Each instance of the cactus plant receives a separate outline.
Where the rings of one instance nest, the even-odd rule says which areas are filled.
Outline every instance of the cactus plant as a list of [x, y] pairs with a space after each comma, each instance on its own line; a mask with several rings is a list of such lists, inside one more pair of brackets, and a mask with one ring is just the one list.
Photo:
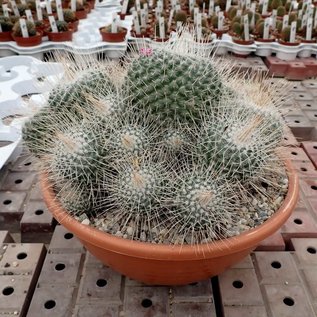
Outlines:
[[[138, 56], [122, 67], [104, 67], [101, 61], [83, 65], [66, 63], [71, 80], [65, 88], [61, 85], [52, 91], [45, 106], [23, 128], [23, 138], [33, 153], [39, 157], [60, 202], [69, 212], [78, 216], [84, 214], [97, 226], [95, 219], [116, 219], [117, 225], [113, 228], [107, 227], [107, 232], [122, 236], [133, 223], [132, 234], [126, 234], [127, 238], [144, 241], [151, 236], [153, 243], [184, 243], [195, 244], [230, 237], [259, 224], [269, 217], [269, 210], [278, 208], [280, 204], [269, 205], [268, 201], [282, 201], [285, 194], [285, 169], [278, 161], [276, 152], [283, 139], [284, 125], [276, 108], [280, 101], [268, 95], [268, 86], [253, 76], [241, 82], [229, 66], [202, 56], [194, 49], [188, 46], [188, 40], [195, 37], [186, 30], [182, 30], [171, 44], [162, 45], [147, 56]], [[240, 217], [245, 217], [248, 226], [241, 226]], [[265, 209], [264, 215], [259, 218], [257, 208]], [[269, 186], [269, 191], [262, 186], [261, 182]], [[252, 203], [257, 200], [262, 207]], [[114, 78], [113, 74], [118, 74], [120, 78]]]
[[284, 28], [281, 33], [281, 39], [285, 42], [289, 42], [290, 40], [291, 28], [292, 27], [288, 26]]
[[285, 7], [281, 6], [277, 8], [277, 16], [282, 17], [286, 14], [286, 10]]

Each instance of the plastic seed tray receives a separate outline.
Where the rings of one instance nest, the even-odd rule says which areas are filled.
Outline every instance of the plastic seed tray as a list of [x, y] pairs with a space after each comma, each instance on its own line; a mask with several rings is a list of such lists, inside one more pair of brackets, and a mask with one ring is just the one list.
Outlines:
[[[41, 94], [47, 92], [50, 88], [56, 84], [58, 79], [62, 77], [63, 71], [61, 65], [54, 63], [44, 63], [32, 57], [26, 56], [13, 56], [0, 59], [0, 169], [9, 160], [14, 160], [20, 154], [18, 146], [21, 140], [21, 127], [23, 122], [32, 112], [31, 107], [26, 105], [23, 97], [32, 94]], [[39, 105], [43, 104], [43, 97], [40, 95], [33, 97], [33, 104]]]

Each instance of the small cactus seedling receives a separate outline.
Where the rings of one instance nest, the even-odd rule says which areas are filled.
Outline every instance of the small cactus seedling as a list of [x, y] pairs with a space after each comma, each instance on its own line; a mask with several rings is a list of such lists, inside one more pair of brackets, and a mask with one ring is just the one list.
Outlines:
[[285, 42], [289, 42], [290, 40], [291, 28], [292, 27], [288, 26], [284, 28], [281, 33], [281, 39]]
[[[26, 21], [26, 24], [29, 36], [35, 36], [37, 34], [35, 26], [31, 21]], [[22, 37], [22, 33], [19, 21], [17, 21], [14, 25], [12, 30], [15, 37]]]
[[281, 6], [277, 8], [277, 16], [282, 17], [286, 14], [286, 10], [285, 7]]
[[13, 24], [10, 18], [4, 16], [0, 16], [0, 21], [2, 32], [8, 32], [12, 31], [13, 25]]
[[175, 18], [175, 22], [182, 22], [184, 25], [187, 21], [187, 13], [184, 11], [180, 10], [176, 12], [175, 16], [174, 20]]
[[283, 0], [272, 0], [270, 7], [269, 6], [270, 11], [278, 9], [278, 8], [283, 6], [282, 1]]
[[77, 19], [75, 13], [69, 9], [65, 9], [64, 11], [63, 9], [63, 14], [65, 22], [69, 22], [68, 23], [77, 21]]

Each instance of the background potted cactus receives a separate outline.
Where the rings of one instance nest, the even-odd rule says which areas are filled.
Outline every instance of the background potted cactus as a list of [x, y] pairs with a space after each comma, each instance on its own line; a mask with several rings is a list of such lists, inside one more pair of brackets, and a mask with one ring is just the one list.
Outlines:
[[1, 24], [0, 40], [1, 42], [6, 41], [11, 41], [13, 40], [11, 35], [13, 26], [13, 24], [10, 18], [9, 17], [1, 16], [0, 17], [0, 26]]
[[23, 139], [33, 153], [40, 158], [42, 174], [41, 179], [44, 198], [54, 217], [78, 237], [90, 252], [116, 270], [130, 277], [151, 284], [173, 285], [194, 282], [219, 273], [245, 256], [262, 240], [277, 230], [288, 217], [295, 206], [298, 194], [298, 180], [289, 165], [280, 160], [278, 153], [283, 144], [284, 123], [277, 109], [280, 98], [275, 98], [265, 81], [253, 77], [249, 80], [239, 81], [230, 68], [213, 59], [202, 57], [186, 43], [190, 34], [184, 31], [170, 44], [165, 44], [153, 50], [150, 54], [138, 56], [122, 67], [97, 61], [93, 64], [90, 57], [85, 67], [83, 61], [75, 68], [67, 58], [63, 64], [73, 70], [64, 72], [72, 76], [51, 91], [45, 106], [26, 123], [23, 130]]
[[75, 13], [69, 9], [64, 9], [63, 12], [64, 19], [68, 24], [70, 29], [71, 29], [75, 32], [77, 32], [78, 31], [79, 19], [77, 18]]
[[58, 32], [53, 32], [51, 28], [48, 29], [47, 32], [46, 32], [50, 41], [57, 42], [70, 41], [72, 40], [73, 30], [69, 28], [69, 24], [65, 21], [56, 21], [56, 25]]
[[123, 42], [125, 39], [127, 33], [127, 29], [123, 27], [119, 26], [116, 27], [116, 31], [114, 32], [112, 32], [112, 25], [106, 25], [108, 26], [101, 27], [99, 30], [102, 37], [102, 40], [106, 42]]
[[28, 33], [28, 37], [23, 37], [22, 30], [21, 31], [20, 21], [17, 21], [14, 25], [12, 31], [12, 36], [17, 45], [22, 46], [28, 47], [29, 46], [34, 46], [38, 45], [42, 43], [42, 33], [36, 30], [35, 24], [29, 21], [26, 21], [26, 28]]

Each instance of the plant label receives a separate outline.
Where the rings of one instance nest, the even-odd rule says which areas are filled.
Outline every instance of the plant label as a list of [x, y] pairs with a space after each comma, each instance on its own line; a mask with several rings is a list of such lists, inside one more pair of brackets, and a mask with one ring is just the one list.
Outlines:
[[198, 24], [197, 23], [197, 16], [199, 12], [199, 8], [195, 7], [194, 10], [194, 25]]
[[27, 20], [33, 23], [34, 23], [33, 15], [32, 14], [31, 10], [25, 10], [25, 12]]
[[177, 5], [176, 0], [172, 0], [171, 3], [172, 9], [174, 9], [175, 11], [176, 7], [176, 3]]
[[48, 15], [52, 14], [52, 9], [50, 0], [46, 0], [46, 3], [45, 1], [46, 6], [47, 14], [50, 14]]
[[130, 0], [124, 0], [123, 3], [121, 11], [121, 14], [126, 14], [127, 13], [128, 1]]
[[239, 17], [241, 17], [242, 13], [242, 10], [240, 9], [238, 10], [237, 11], [236, 16]]
[[165, 38], [165, 24], [164, 17], [160, 17], [159, 20], [159, 28], [160, 38], [163, 39]]
[[56, 0], [56, 5], [58, 20], [60, 21], [64, 21], [64, 16], [62, 6], [61, 0]]
[[223, 26], [224, 18], [223, 12], [219, 12], [218, 15], [218, 28], [219, 30], [223, 30]]
[[306, 26], [307, 24], [308, 15], [306, 14], [304, 14], [302, 20], [302, 27]]
[[49, 16], [49, 18], [48, 16], [52, 32], [54, 33], [58, 33], [58, 30], [54, 16]]
[[43, 15], [41, 6], [40, 1], [41, 0], [36, 0], [36, 9], [37, 19], [40, 21], [44, 20], [43, 19]]
[[21, 0], [21, 4], [26, 5], [26, 0]]
[[269, 1], [268, 0], [264, 0], [262, 10], [262, 15], [266, 15], [267, 13], [268, 7], [268, 3]]
[[71, 0], [71, 11], [75, 12], [76, 10], [76, 0]]
[[11, 6], [14, 13], [14, 15], [19, 17], [20, 16], [19, 9], [18, 11], [17, 5], [15, 1], [16, 0], [12, 0], [11, 2]]
[[256, 9], [256, 3], [254, 2], [252, 3], [251, 4], [250, 10], [254, 13], [255, 13]]
[[220, 7], [218, 6], [217, 6], [215, 8], [215, 13], [217, 16], [220, 11]]
[[22, 18], [20, 19], [19, 20], [20, 27], [21, 29], [22, 36], [23, 38], [27, 38], [29, 37], [28, 28], [27, 30], [26, 20]]
[[297, 21], [293, 21], [291, 24], [290, 40], [290, 43], [294, 43], [295, 42], [296, 32]]
[[248, 15], [246, 15], [248, 14], [244, 15], [244, 36], [246, 41], [248, 41], [250, 39], [249, 30], [249, 24]]
[[197, 16], [196, 24], [197, 38], [198, 41], [201, 41], [202, 35], [202, 14], [200, 13], [198, 13]]
[[160, 15], [160, 13], [158, 7], [156, 7], [155, 10], [155, 16], [156, 20], [158, 20]]
[[181, 6], [182, 5], [178, 4], [176, 6], [176, 11], [180, 11], [181, 10]]
[[226, 3], [225, 11], [228, 12], [231, 6], [231, 0], [227, 0]]
[[4, 4], [2, 5], [3, 13], [3, 14], [5, 17], [9, 17], [9, 15], [8, 4]]
[[298, 18], [301, 19], [302, 18], [303, 10], [302, 9], [298, 11]]
[[163, 9], [163, 3], [161, 0], [157, 2], [157, 6], [159, 13], [162, 13]]
[[137, 12], [140, 12], [141, 8], [140, 0], [137, 0], [135, 1], [136, 7]]
[[203, 2], [202, 14], [205, 16], [205, 2]]
[[307, 22], [306, 33], [306, 40], [310, 41], [312, 38], [312, 32], [313, 22], [312, 18], [309, 18]]
[[145, 14], [145, 18], [147, 24], [148, 21], [148, 4], [146, 3], [144, 3], [143, 7]]
[[242, 8], [242, 11], [244, 9], [245, 5], [245, 0], [241, 0], [240, 3], [240, 8]]
[[180, 31], [182, 28], [182, 22], [181, 21], [177, 21], [176, 23], [176, 27], [177, 31]]
[[270, 18], [266, 18], [264, 22], [263, 38], [266, 39], [270, 38], [269, 37], [270, 22]]
[[210, 0], [209, 3], [208, 14], [209, 16], [213, 15], [214, 11], [214, 0]]
[[316, 10], [314, 18], [314, 27], [316, 27], [317, 25], [317, 10]]
[[174, 14], [174, 10], [173, 8], [170, 12], [168, 23], [168, 27], [172, 26], [171, 25]]
[[136, 34], [140, 34], [140, 32], [141, 34], [139, 21], [138, 14], [136, 11], [133, 11], [133, 20]]
[[251, 0], [246, 0], [246, 9], [249, 10], [250, 10], [251, 6]]
[[289, 20], [289, 16], [288, 15], [284, 15], [283, 19], [282, 30], [286, 27], [288, 26]]
[[271, 24], [273, 31], [276, 27], [276, 23], [277, 11], [276, 9], [272, 11], [271, 20]]
[[113, 12], [112, 15], [111, 31], [111, 33], [117, 33], [118, 31], [117, 22], [117, 18], [118, 16], [116, 12]]
[[141, 9], [140, 16], [141, 22], [141, 26], [144, 28], [146, 28], [146, 17], [144, 9]]
[[194, 9], [194, 0], [189, 0], [189, 7], [191, 13]]
[[310, 5], [308, 8], [308, 19], [311, 18], [313, 19], [314, 7]]

